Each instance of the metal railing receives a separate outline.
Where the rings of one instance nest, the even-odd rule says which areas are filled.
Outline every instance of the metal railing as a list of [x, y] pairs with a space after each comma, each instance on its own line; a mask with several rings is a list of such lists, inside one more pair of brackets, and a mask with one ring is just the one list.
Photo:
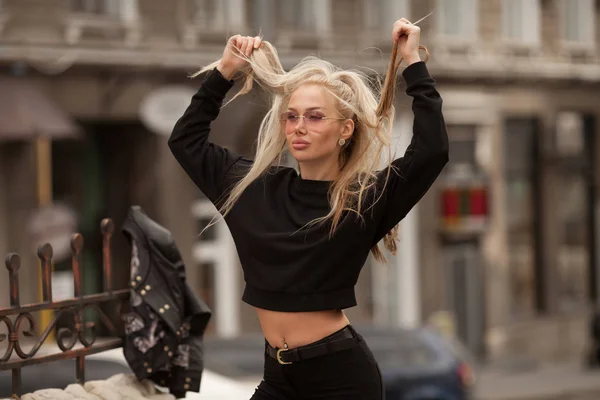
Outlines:
[[[19, 271], [21, 263], [19, 254], [9, 253], [5, 262], [9, 274], [10, 308], [0, 309], [0, 324], [5, 323], [9, 334], [0, 334], [0, 343], [8, 340], [8, 345], [3, 355], [0, 351], [0, 371], [12, 370], [12, 398], [21, 397], [21, 369], [27, 366], [61, 360], [76, 359], [76, 382], [82, 384], [85, 380], [85, 356], [112, 349], [122, 347], [122, 336], [118, 334], [116, 326], [100, 307], [103, 303], [116, 302], [116, 310], [120, 315], [122, 307], [129, 299], [129, 289], [113, 290], [111, 284], [111, 255], [110, 240], [115, 227], [111, 219], [105, 219], [101, 221], [102, 245], [103, 293], [84, 295], [82, 291], [82, 252], [84, 244], [83, 236], [77, 232], [71, 236], [72, 268], [74, 283], [74, 298], [53, 302], [52, 293], [52, 262], [53, 250], [50, 244], [46, 244], [38, 248], [38, 256], [41, 262], [42, 274], [42, 301], [34, 304], [21, 305], [19, 295]], [[44, 344], [58, 324], [59, 319], [71, 322], [72, 326], [57, 329], [55, 341], [61, 352], [37, 355]], [[112, 337], [96, 344], [96, 322], [85, 322], [84, 314], [89, 310], [93, 310]], [[31, 313], [50, 309], [54, 316], [40, 335], [36, 335], [36, 323]], [[33, 343], [30, 350], [26, 351], [22, 348], [26, 340]]]

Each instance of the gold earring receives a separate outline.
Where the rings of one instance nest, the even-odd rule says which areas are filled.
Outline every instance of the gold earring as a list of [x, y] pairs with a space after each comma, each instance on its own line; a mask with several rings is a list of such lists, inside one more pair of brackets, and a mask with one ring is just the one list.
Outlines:
[[344, 146], [345, 142], [346, 142], [345, 139], [341, 138], [342, 139], [339, 139], [338, 143], [340, 146]]

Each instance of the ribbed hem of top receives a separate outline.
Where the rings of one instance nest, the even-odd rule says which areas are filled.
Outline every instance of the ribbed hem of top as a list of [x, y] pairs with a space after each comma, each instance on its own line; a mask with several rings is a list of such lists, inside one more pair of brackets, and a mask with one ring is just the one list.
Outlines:
[[245, 303], [258, 308], [274, 311], [289, 312], [307, 312], [349, 308], [357, 305], [354, 288], [350, 287], [328, 292], [314, 293], [297, 293], [269, 291], [246, 284], [242, 299]]
[[234, 82], [232, 80], [228, 80], [221, 74], [219, 70], [215, 67], [214, 69], [208, 72], [203, 82], [203, 86], [215, 94], [219, 96], [224, 98], [228, 91], [234, 86]]
[[405, 68], [402, 74], [406, 82], [407, 86], [409, 86], [424, 78], [431, 78], [431, 76], [424, 61], [420, 61], [412, 64]]

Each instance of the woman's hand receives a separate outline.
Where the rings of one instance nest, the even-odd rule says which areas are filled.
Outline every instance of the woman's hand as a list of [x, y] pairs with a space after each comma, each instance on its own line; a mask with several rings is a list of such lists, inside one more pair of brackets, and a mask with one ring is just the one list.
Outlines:
[[393, 24], [393, 36], [394, 46], [399, 45], [399, 51], [401, 56], [408, 65], [410, 65], [421, 60], [419, 53], [420, 37], [420, 28], [409, 21], [405, 18], [401, 18]]
[[240, 52], [249, 58], [254, 50], [259, 48], [261, 44], [261, 38], [257, 36], [255, 37], [236, 35], [229, 39], [217, 68], [226, 79], [232, 79], [236, 73], [244, 69], [248, 64], [248, 62], [238, 56]]

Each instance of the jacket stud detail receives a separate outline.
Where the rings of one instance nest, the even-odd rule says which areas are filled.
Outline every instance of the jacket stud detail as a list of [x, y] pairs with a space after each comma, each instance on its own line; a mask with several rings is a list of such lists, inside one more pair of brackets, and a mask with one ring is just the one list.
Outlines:
[[137, 281], [141, 281], [142, 279], [142, 277], [138, 275], [136, 278]]
[[160, 308], [159, 311], [162, 315], [165, 311], [164, 308]]
[[189, 390], [190, 386], [189, 384], [185, 384], [184, 387], [184, 389]]
[[151, 290], [151, 286], [150, 285], [146, 285], [145, 288], [147, 291]]
[[173, 353], [169, 351], [168, 354], [169, 357], [172, 357], [173, 355]]
[[143, 295], [141, 296], [146, 295], [146, 290], [143, 290], [143, 288], [140, 292], [140, 294]]
[[152, 368], [148, 368], [147, 371], [148, 373], [152, 373]]
[[191, 382], [191, 378], [190, 377], [186, 377], [185, 380], [186, 383], [190, 383]]
[[170, 308], [171, 307], [167, 304], [165, 304], [164, 307], [164, 309], [169, 310]]
[[164, 351], [169, 351], [169, 347], [168, 346], [164, 346]]

